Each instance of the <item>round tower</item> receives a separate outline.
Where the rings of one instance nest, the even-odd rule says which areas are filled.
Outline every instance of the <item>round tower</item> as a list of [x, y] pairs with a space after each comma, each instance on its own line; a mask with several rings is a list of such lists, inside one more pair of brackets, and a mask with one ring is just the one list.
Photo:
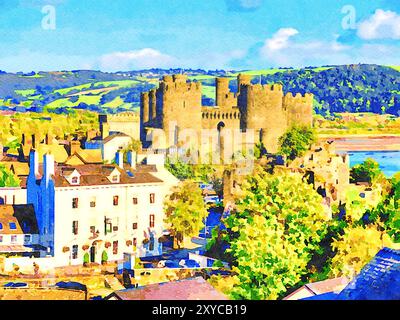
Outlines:
[[219, 77], [221, 78], [216, 78], [216, 105], [219, 106], [225, 106], [226, 104], [227, 97], [229, 93], [229, 84], [230, 80], [229, 78], [225, 78]]
[[251, 85], [252, 76], [251, 75], [239, 74], [237, 79], [238, 83], [238, 92], [240, 92], [242, 86], [245, 85]]

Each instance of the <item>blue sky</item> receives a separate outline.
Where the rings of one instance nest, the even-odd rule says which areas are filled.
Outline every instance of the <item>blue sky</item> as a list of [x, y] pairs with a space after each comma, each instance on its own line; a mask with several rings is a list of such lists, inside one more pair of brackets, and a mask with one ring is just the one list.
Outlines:
[[[19, 71], [38, 71], [84, 69], [95, 69], [107, 71], [128, 70], [155, 67], [186, 67], [210, 69], [256, 69], [278, 67], [320, 66], [330, 64], [361, 63], [375, 63], [400, 66], [400, 0], [394, 0], [214, 0], [0, 0], [0, 69], [12, 72]], [[42, 13], [43, 7], [51, 5], [55, 12], [55, 20], [50, 19], [48, 6]], [[55, 28], [47, 28], [53, 21]]]

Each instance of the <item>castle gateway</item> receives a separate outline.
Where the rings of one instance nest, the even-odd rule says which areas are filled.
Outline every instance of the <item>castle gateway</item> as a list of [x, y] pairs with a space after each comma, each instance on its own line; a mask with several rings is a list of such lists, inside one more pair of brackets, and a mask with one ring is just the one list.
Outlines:
[[[198, 82], [190, 82], [186, 75], [164, 76], [158, 88], [142, 94], [141, 105], [141, 138], [143, 142], [149, 134], [162, 130], [165, 135], [165, 140], [162, 145], [166, 148], [179, 145], [186, 138], [181, 137], [180, 132], [189, 131], [195, 133], [199, 142], [202, 132], [213, 130], [219, 135], [223, 131], [251, 133], [253, 144], [261, 142], [269, 153], [276, 153], [278, 149], [278, 141], [288, 128], [294, 125], [312, 126], [313, 104], [313, 94], [300, 95], [284, 94], [282, 85], [271, 85], [251, 84], [251, 76], [240, 74], [237, 79], [238, 85], [238, 93], [231, 92], [229, 88], [230, 78], [216, 78], [216, 107], [202, 106], [202, 85]], [[152, 140], [154, 149], [154, 140]]]

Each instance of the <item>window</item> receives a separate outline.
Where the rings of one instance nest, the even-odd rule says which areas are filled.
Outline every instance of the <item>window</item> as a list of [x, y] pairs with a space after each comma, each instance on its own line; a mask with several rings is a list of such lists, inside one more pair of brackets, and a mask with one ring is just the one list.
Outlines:
[[114, 196], [113, 199], [113, 204], [114, 206], [118, 206], [119, 202], [119, 196]]
[[150, 203], [153, 204], [155, 203], [155, 195], [156, 194], [152, 193], [150, 195]]
[[154, 228], [155, 224], [155, 215], [153, 214], [151, 215], [150, 216], [150, 228]]
[[72, 259], [74, 259], [74, 260], [78, 258], [78, 245], [73, 245], [72, 248]]
[[96, 206], [96, 198], [94, 197], [92, 197], [90, 202], [90, 206], [91, 208], [95, 208]]
[[114, 255], [118, 254], [118, 241], [113, 241], [113, 253]]
[[72, 184], [76, 184], [74, 185], [79, 184], [79, 177], [75, 177], [77, 176], [73, 177], [72, 178], [71, 180]]
[[14, 222], [10, 222], [9, 224], [9, 228], [12, 230], [16, 230], [17, 228], [15, 223]]
[[137, 230], [138, 228], [138, 223], [133, 223], [133, 228], [132, 226], [133, 230]]
[[31, 241], [31, 235], [25, 235], [24, 238], [24, 242], [26, 243], [30, 243]]
[[93, 236], [94, 235], [96, 234], [96, 230], [95, 226], [90, 226], [90, 232]]
[[3, 236], [0, 236], [0, 243], [3, 242]]
[[113, 227], [113, 231], [116, 232], [118, 231], [118, 226], [114, 225]]
[[136, 247], [137, 245], [137, 238], [133, 238], [133, 246]]
[[11, 238], [11, 243], [16, 243], [17, 241], [17, 236], [16, 235], [12, 235]]
[[133, 200], [133, 205], [137, 205], [138, 203], [138, 198], [134, 197]]
[[105, 234], [113, 232], [112, 231], [112, 224], [111, 220], [106, 218], [105, 221]]
[[72, 207], [73, 209], [77, 209], [78, 207], [78, 198], [73, 198], [72, 201]]
[[72, 225], [72, 229], [73, 235], [78, 235], [78, 221], [73, 221]]
[[119, 181], [119, 176], [117, 175], [113, 175], [112, 178], [112, 182], [114, 183], [118, 183]]

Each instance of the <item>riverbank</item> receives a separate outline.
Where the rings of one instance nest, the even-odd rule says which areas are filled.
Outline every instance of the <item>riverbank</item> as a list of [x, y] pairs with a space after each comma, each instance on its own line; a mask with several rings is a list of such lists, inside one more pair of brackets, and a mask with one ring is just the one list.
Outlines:
[[400, 151], [400, 135], [354, 135], [338, 136], [320, 135], [319, 138], [322, 141], [330, 140], [331, 141], [335, 141], [336, 149], [338, 151], [347, 151], [345, 152], [354, 151]]

